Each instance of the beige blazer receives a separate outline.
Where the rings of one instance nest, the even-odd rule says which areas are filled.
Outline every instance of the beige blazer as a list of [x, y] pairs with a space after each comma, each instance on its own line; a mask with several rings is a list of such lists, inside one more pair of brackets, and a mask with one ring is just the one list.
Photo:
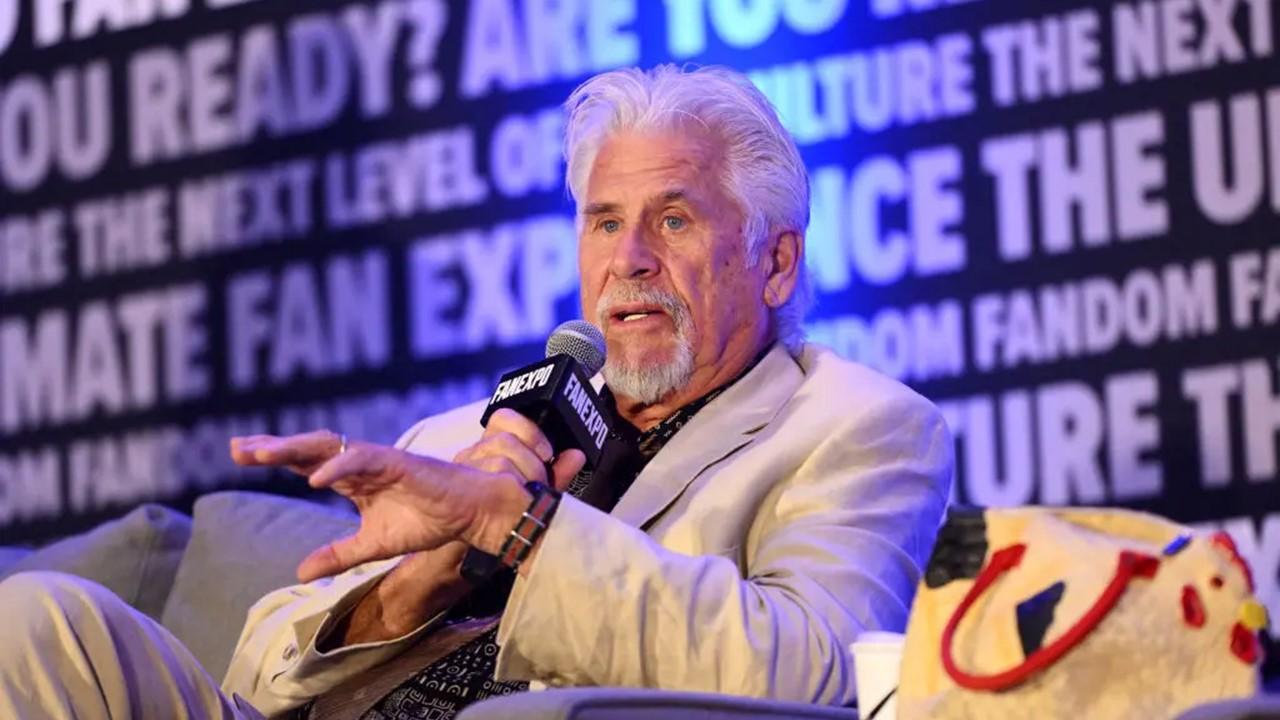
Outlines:
[[[551, 685], [637, 686], [727, 693], [826, 703], [848, 703], [855, 695], [849, 643], [864, 629], [903, 630], [910, 602], [950, 494], [952, 441], [937, 408], [899, 383], [809, 343], [797, 360], [777, 345], [751, 372], [699, 412], [654, 458], [609, 515], [566, 496], [528, 575], [516, 583], [499, 629], [498, 678], [539, 680]], [[361, 566], [339, 576], [273, 592], [253, 606], [223, 685], [269, 715], [287, 710], [409, 646], [431, 623], [398, 640], [319, 653], [315, 643], [397, 560]], [[447, 457], [479, 437], [482, 402], [420, 422], [400, 440], [409, 451]]]

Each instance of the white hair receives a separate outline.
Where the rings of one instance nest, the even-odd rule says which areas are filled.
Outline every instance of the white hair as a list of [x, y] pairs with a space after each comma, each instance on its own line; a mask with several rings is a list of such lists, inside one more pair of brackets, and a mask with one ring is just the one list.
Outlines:
[[[783, 232], [795, 232], [803, 243], [809, 219], [809, 177], [797, 147], [769, 100], [742, 74], [719, 66], [686, 70], [663, 64], [647, 71], [631, 68], [611, 71], [593, 77], [575, 89], [566, 102], [565, 154], [568, 187], [581, 213], [586, 186], [596, 156], [609, 135], [621, 131], [665, 130], [691, 120], [708, 129], [723, 142], [725, 162], [722, 181], [727, 194], [736, 202], [744, 217], [742, 232], [750, 263], [757, 262], [769, 236]], [[779, 339], [795, 354], [804, 340], [803, 320], [813, 296], [808, 272], [802, 265], [792, 296], [772, 312]]]

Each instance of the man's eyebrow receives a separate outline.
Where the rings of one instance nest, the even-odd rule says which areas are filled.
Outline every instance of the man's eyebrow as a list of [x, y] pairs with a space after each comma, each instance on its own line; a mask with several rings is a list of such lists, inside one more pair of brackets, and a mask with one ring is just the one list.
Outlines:
[[619, 206], [615, 203], [590, 203], [585, 206], [582, 212], [583, 215], [597, 215], [618, 212]]
[[[593, 202], [584, 206], [582, 213], [585, 216], [589, 216], [621, 212], [620, 204], [609, 202]], [[681, 188], [673, 188], [662, 193], [659, 197], [662, 203], [669, 203], [689, 200], [687, 191]]]

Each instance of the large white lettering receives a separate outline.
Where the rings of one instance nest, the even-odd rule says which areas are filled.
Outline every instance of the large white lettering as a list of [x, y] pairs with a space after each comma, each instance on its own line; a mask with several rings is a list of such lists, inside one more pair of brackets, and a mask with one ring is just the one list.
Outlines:
[[1099, 20], [1095, 10], [1083, 9], [1061, 15], [990, 26], [982, 31], [982, 43], [987, 52], [990, 66], [991, 94], [997, 105], [1006, 106], [1094, 90], [1102, 86], [1103, 76], [1099, 63], [1100, 45], [1097, 35]]
[[[1133, 240], [1163, 234], [1169, 227], [1168, 205], [1162, 194], [1166, 180], [1164, 161], [1157, 151], [1164, 140], [1163, 119], [1156, 111], [1079, 124], [1073, 131], [1057, 128], [985, 140], [979, 151], [983, 168], [994, 180], [999, 252], [1003, 259], [1013, 261], [1030, 257], [1037, 242], [1047, 254], [1061, 254], [1079, 247], [1103, 246], [1115, 240]], [[1033, 214], [1033, 202], [1038, 208], [1038, 214]]]
[[985, 293], [974, 298], [971, 308], [974, 366], [982, 370], [1051, 362], [1066, 358], [1102, 354], [1124, 343], [1144, 348], [1160, 341], [1173, 341], [1213, 334], [1220, 324], [1213, 262], [1203, 258], [1187, 267], [1174, 264], [1158, 270], [1140, 268], [1129, 273], [1120, 282], [1101, 276], [1060, 284], [1045, 285], [1033, 291], [1020, 289], [1004, 293]]
[[1197, 102], [1190, 107], [1193, 197], [1204, 216], [1221, 225], [1233, 225], [1251, 216], [1260, 208], [1267, 207], [1274, 212], [1280, 212], [1280, 120], [1280, 88], [1273, 88], [1264, 95], [1249, 93], [1235, 95], [1224, 103], [1213, 100]]
[[[904, 163], [888, 156], [875, 156], [860, 163], [848, 177], [840, 168], [826, 167], [813, 171], [813, 211], [807, 246], [818, 287], [829, 292], [850, 286], [852, 270], [864, 282], [874, 285], [889, 285], [908, 275], [929, 276], [954, 272], [964, 268], [967, 260], [966, 239], [958, 228], [963, 218], [963, 201], [959, 184], [963, 177], [959, 148], [947, 146], [919, 150], [908, 155]], [[889, 218], [905, 216], [905, 227], [895, 227]]]
[[380, 368], [388, 361], [390, 353], [390, 308], [387, 258], [383, 250], [369, 250], [357, 256], [338, 255], [325, 262], [322, 270], [302, 261], [286, 265], [277, 275], [261, 269], [233, 275], [227, 286], [228, 379], [235, 390], [245, 390], [261, 385], [277, 385], [303, 378], [332, 376], [360, 369]]
[[459, 91], [464, 98], [482, 97], [496, 90], [511, 91], [556, 80], [575, 78], [583, 74], [636, 63], [639, 59], [639, 40], [635, 30], [628, 27], [636, 20], [637, 0], [524, 0], [519, 11], [514, 0], [473, 0], [469, 5], [459, 77]]
[[1274, 482], [1278, 474], [1276, 438], [1280, 430], [1280, 382], [1273, 382], [1275, 361], [1263, 359], [1251, 359], [1238, 363], [1231, 363], [1188, 369], [1182, 375], [1182, 394], [1194, 406], [1201, 471], [1201, 481], [1206, 488], [1226, 486], [1233, 476], [1232, 445], [1230, 438], [1236, 433], [1243, 438], [1244, 452], [1243, 461], [1233, 466], [1242, 468], [1245, 477], [1254, 482]]
[[[1112, 41], [1115, 76], [1122, 84], [1189, 72], [1224, 64], [1233, 64], [1270, 56], [1273, 52], [1271, 0], [1142, 0], [1138, 2], [1119, 2], [1112, 7]], [[1241, 17], [1244, 22], [1237, 24], [1236, 17]]]
[[0, 86], [0, 189], [20, 194], [37, 188], [56, 170], [69, 180], [80, 180], [92, 176], [102, 168], [111, 150], [112, 118], [109, 96], [111, 83], [109, 67], [105, 61], [96, 61], [85, 66], [64, 68], [55, 73], [51, 85], [34, 75], [21, 75]]
[[58, 452], [52, 446], [25, 450], [12, 455], [0, 453], [0, 524], [5, 524], [57, 517], [63, 511], [61, 485], [61, 464]]
[[965, 371], [965, 329], [962, 306], [956, 300], [945, 300], [935, 304], [919, 304], [904, 308], [882, 308], [867, 319], [854, 315], [817, 320], [809, 326], [809, 339], [827, 345], [843, 356], [867, 365], [894, 378], [908, 382], [960, 376]]
[[948, 33], [929, 40], [908, 40], [886, 46], [793, 62], [750, 72], [749, 77], [770, 98], [799, 145], [844, 137], [855, 130], [867, 133], [965, 115], [976, 109], [971, 56], [972, 40], [964, 33]]
[[204, 286], [191, 284], [124, 295], [111, 302], [93, 300], [78, 308], [73, 315], [58, 309], [47, 310], [29, 321], [19, 318], [0, 319], [0, 430], [7, 433], [52, 426], [97, 415], [109, 417], [126, 411], [147, 409], [160, 402], [178, 402], [198, 397], [209, 391], [210, 379], [204, 356], [207, 348], [207, 334], [202, 322], [206, 301]]
[[478, 204], [488, 197], [489, 187], [477, 173], [473, 130], [468, 125], [431, 131], [402, 140], [381, 141], [362, 146], [350, 154], [334, 153], [327, 158], [325, 166], [325, 210], [329, 225], [336, 229], [344, 229], [431, 212]]
[[539, 216], [524, 221], [420, 240], [409, 250], [409, 270], [411, 347], [415, 356], [423, 358], [475, 351], [489, 346], [506, 347], [544, 339], [562, 315], [577, 309], [561, 303], [574, 297], [577, 286], [576, 241], [572, 218], [562, 216]]
[[745, 49], [757, 46], [771, 37], [781, 24], [802, 35], [821, 33], [835, 26], [845, 16], [849, 0], [759, 0], [744, 3], [740, 0], [666, 0], [668, 49], [675, 58], [687, 58], [705, 51], [709, 28], [730, 47]]
[[[129, 99], [131, 108], [130, 155], [140, 165], [238, 146], [260, 138], [278, 138], [312, 130], [334, 122], [351, 99], [364, 120], [385, 116], [401, 101], [422, 110], [435, 104], [442, 91], [433, 65], [447, 15], [442, 0], [384, 0], [376, 5], [354, 4], [333, 15], [317, 13], [292, 18], [282, 30], [271, 24], [254, 25], [235, 34], [221, 33], [194, 38], [178, 50], [165, 45], [136, 52], [128, 66]], [[406, 36], [404, 65], [408, 68], [403, 87], [394, 85], [401, 38]]]
[[1160, 449], [1157, 377], [1150, 371], [1114, 375], [1103, 380], [1101, 394], [1088, 384], [1072, 381], [1053, 383], [1032, 389], [1011, 388], [994, 397], [983, 395], [938, 403], [957, 442], [959, 483], [963, 500], [985, 506], [1012, 506], [1028, 504], [1096, 504], [1158, 497], [1163, 490], [1163, 472], [1154, 454]]
[[48, 287], [61, 283], [67, 275], [65, 225], [65, 216], [59, 209], [45, 209], [32, 214], [0, 217], [0, 295]]
[[1273, 247], [1266, 251], [1247, 251], [1231, 256], [1228, 262], [1230, 276], [1231, 310], [1233, 325], [1240, 330], [1258, 325], [1269, 326], [1280, 322], [1280, 247]]

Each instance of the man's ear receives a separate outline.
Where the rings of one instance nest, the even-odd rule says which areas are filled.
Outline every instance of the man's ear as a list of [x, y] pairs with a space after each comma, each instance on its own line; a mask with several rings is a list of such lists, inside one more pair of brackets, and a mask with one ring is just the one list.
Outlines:
[[782, 231], [770, 239], [763, 261], [766, 272], [763, 300], [768, 307], [775, 309], [782, 306], [791, 296], [795, 289], [803, 263], [803, 240], [799, 233], [792, 231]]

